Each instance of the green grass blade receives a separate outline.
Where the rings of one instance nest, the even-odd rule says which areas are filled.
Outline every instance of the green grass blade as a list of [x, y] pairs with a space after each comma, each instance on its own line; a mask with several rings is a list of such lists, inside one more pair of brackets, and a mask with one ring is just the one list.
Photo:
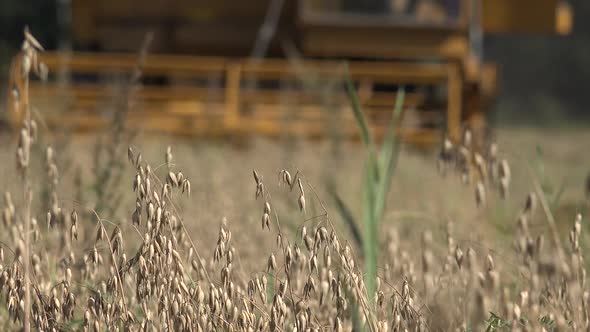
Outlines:
[[352, 304], [351, 315], [351, 319], [353, 326], [353, 327], [352, 331], [359, 332], [363, 332], [366, 330], [362, 322], [361, 318], [359, 314], [359, 305], [357, 301], [355, 300], [350, 291], [345, 289], [344, 291], [345, 293], [346, 299], [350, 300]]
[[380, 174], [378, 168], [378, 163], [374, 161], [376, 159], [374, 146], [373, 144], [373, 140], [368, 124], [364, 115], [350, 75], [347, 72], [345, 84], [348, 96], [350, 100], [354, 116], [357, 123], [361, 132], [361, 139], [366, 147], [368, 152], [368, 156], [369, 162], [370, 167], [375, 167], [373, 174], [376, 179], [380, 178]]
[[405, 95], [405, 91], [401, 88], [396, 99], [396, 104], [393, 113], [379, 156], [379, 166], [382, 177], [380, 180], [375, 197], [375, 217], [380, 220], [382, 217], [388, 192], [389, 193], [391, 184], [391, 180], [395, 171], [400, 150], [400, 144], [401, 140], [395, 136], [395, 129], [401, 120], [401, 117]]
[[372, 163], [370, 161], [366, 168], [366, 171], [363, 194], [363, 222], [364, 226], [363, 241], [363, 248], [365, 263], [365, 283], [367, 290], [367, 294], [370, 299], [373, 298], [376, 286], [376, 280], [378, 253], [378, 220], [375, 215], [375, 198], [377, 183], [375, 180], [374, 170], [378, 167]]
[[395, 137], [395, 129], [399, 122], [401, 118], [405, 96], [405, 90], [401, 87], [397, 94], [396, 102], [393, 111], [392, 118], [388, 126], [381, 149], [379, 158], [381, 171], [382, 174], [385, 174], [385, 169], [389, 167], [392, 157], [394, 153], [395, 142], [399, 140]]
[[368, 125], [361, 108], [359, 100], [350, 75], [347, 75], [345, 83], [348, 96], [350, 100], [353, 112], [358, 125], [361, 132], [361, 138], [366, 147], [370, 150], [372, 150], [373, 141], [370, 133]]
[[358, 227], [354, 217], [352, 213], [346, 204], [341, 198], [333, 186], [329, 186], [328, 189], [329, 193], [335, 201], [337, 209], [342, 218], [345, 222], [353, 236], [353, 237], [359, 248], [363, 248], [363, 243], [361, 231]]
[[275, 277], [273, 274], [269, 273], [267, 273], [268, 286], [267, 289], [267, 298], [268, 303], [271, 303], [275, 295]]
[[550, 204], [552, 209], [556, 209], [558, 207], [561, 200], [561, 198], [563, 194], [567, 188], [567, 184], [565, 180], [565, 178], [561, 183], [558, 190], [557, 191], [553, 196], [553, 198], [551, 204]]
[[353, 305], [352, 314], [353, 331], [364, 332], [365, 330], [362, 321], [358, 312], [358, 304]]

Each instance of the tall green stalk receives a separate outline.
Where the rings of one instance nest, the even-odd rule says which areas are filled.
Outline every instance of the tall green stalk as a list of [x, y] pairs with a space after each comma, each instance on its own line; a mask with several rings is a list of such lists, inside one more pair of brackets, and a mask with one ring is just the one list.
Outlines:
[[[405, 93], [403, 89], [399, 90], [392, 116], [382, 145], [378, 153], [370, 130], [356, 94], [352, 81], [348, 79], [346, 83], [347, 92], [351, 102], [353, 112], [360, 129], [361, 137], [367, 152], [363, 185], [362, 214], [362, 222], [364, 229], [362, 236], [362, 243], [358, 244], [362, 246], [365, 265], [365, 283], [369, 298], [372, 298], [375, 292], [378, 262], [379, 226], [383, 216], [387, 197], [391, 187], [391, 180], [394, 174], [398, 159], [400, 143], [399, 137], [394, 133], [401, 117]], [[358, 232], [355, 221], [350, 217], [349, 210], [337, 195], [332, 191], [338, 203], [341, 213], [353, 232]]]

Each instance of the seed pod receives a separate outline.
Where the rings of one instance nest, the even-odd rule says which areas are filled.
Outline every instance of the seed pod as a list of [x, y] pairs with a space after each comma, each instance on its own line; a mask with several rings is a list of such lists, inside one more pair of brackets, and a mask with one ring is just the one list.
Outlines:
[[65, 272], [65, 281], [68, 286], [71, 284], [72, 272], [70, 268], [68, 267]]
[[575, 219], [574, 225], [574, 229], [577, 235], [579, 236], [581, 233], [581, 227], [582, 217], [581, 213], [577, 213]]
[[190, 196], [191, 190], [191, 185], [189, 180], [188, 179], [184, 179], [184, 181], [182, 183], [182, 192], [188, 194], [186, 195]]
[[314, 244], [312, 238], [309, 236], [305, 236], [304, 240], [304, 244], [305, 244], [307, 250], [311, 252], [313, 248]]
[[299, 196], [298, 203], [299, 207], [301, 212], [305, 213], [305, 205], [306, 207], [305, 197], [303, 193]]
[[515, 304], [513, 304], [513, 311], [514, 319], [518, 321], [521, 317], [521, 310], [519, 305]]
[[288, 171], [285, 171], [285, 180], [287, 184], [291, 187], [293, 186], [293, 183], [291, 175]]
[[469, 148], [467, 149], [471, 148], [472, 142], [472, 134], [470, 129], [465, 129], [462, 142], [464, 147]]
[[173, 187], [178, 187], [178, 180], [176, 176], [173, 172], [169, 172], [168, 175], [167, 182]]
[[493, 258], [489, 253], [486, 257], [486, 267], [488, 271], [494, 270], [494, 262]]
[[271, 209], [270, 205], [268, 201], [265, 201], [264, 208], [264, 213], [269, 214], [270, 214], [271, 210]]
[[151, 181], [149, 177], [149, 174], [146, 174], [143, 188], [144, 188], [145, 195], [149, 195], [152, 191], [151, 190]]
[[22, 58], [21, 65], [21, 69], [22, 73], [21, 73], [23, 77], [27, 77], [29, 75], [32, 65], [32, 60], [30, 55], [29, 54], [25, 54]]
[[277, 234], [276, 243], [279, 248], [283, 248], [283, 244], [282, 235], [279, 233]]
[[165, 203], [164, 199], [169, 197], [169, 193], [171, 185], [168, 183], [166, 183], [162, 188], [161, 192], [161, 196], [163, 201], [163, 205]]
[[263, 230], [266, 226], [269, 230], [270, 228], [270, 218], [268, 213], [264, 213], [262, 219], [262, 228]]
[[496, 142], [491, 142], [488, 149], [488, 153], [489, 157], [492, 161], [497, 159], [498, 151], [498, 146]]
[[524, 208], [523, 213], [528, 215], [531, 216], [534, 212], [536, 208], [537, 203], [537, 199], [536, 194], [532, 192], [528, 194], [526, 199]]
[[304, 192], [302, 182], [300, 178], [296, 179], [298, 180], [298, 184], [300, 191], [300, 192], [303, 196]]
[[328, 246], [325, 246], [324, 249], [324, 262], [326, 266], [326, 267], [330, 268], [331, 266], [331, 257], [330, 250]]
[[136, 168], [139, 168], [141, 166], [142, 158], [142, 154], [140, 153], [138, 153], [136, 158], [135, 163]]
[[480, 181], [476, 184], [475, 197], [477, 207], [483, 207], [486, 203], [486, 197], [485, 188], [482, 182]]
[[445, 137], [443, 144], [439, 153], [438, 160], [438, 169], [440, 174], [444, 176], [446, 173], [446, 169], [448, 164], [452, 161], [453, 157], [453, 145], [449, 138]]
[[22, 148], [20, 147], [18, 148], [17, 149], [16, 155], [17, 165], [17, 169], [20, 171], [24, 170], [28, 165], [28, 163], [26, 159], [25, 154]]
[[256, 187], [256, 189], [255, 198], [257, 199], [264, 196], [264, 184], [261, 182], [259, 182]]
[[341, 321], [341, 319], [337, 316], [334, 322], [333, 332], [343, 332], [344, 330]]
[[310, 272], [313, 273], [315, 269], [317, 272], [318, 268], [317, 256], [315, 255], [314, 254], [310, 260]]
[[138, 174], [137, 174], [134, 180], [133, 185], [133, 190], [134, 192], [138, 192], [139, 187], [140, 189], [141, 183], [141, 176]]
[[475, 153], [474, 158], [475, 163], [480, 176], [481, 181], [485, 181], [488, 177], [488, 174], [486, 164], [484, 159], [479, 153]]
[[78, 239], [77, 226], [76, 224], [72, 224], [70, 230], [70, 239], [73, 240], [75, 239], [76, 240]]
[[455, 259], [459, 268], [461, 268], [462, 267], [463, 259], [464, 256], [462, 250], [461, 250], [458, 245], [455, 249]]
[[508, 195], [509, 181], [508, 179], [503, 177], [504, 178], [500, 178], [500, 185], [499, 187], [500, 191], [500, 195], [502, 199], [506, 199]]
[[31, 119], [30, 124], [29, 133], [32, 142], [36, 142], [38, 137], [38, 129], [37, 122], [33, 119]]
[[128, 161], [132, 163], [134, 162], [134, 154], [132, 148], [129, 146], [127, 151]]
[[281, 182], [287, 184], [292, 190], [292, 178], [290, 173], [286, 170], [281, 170], [279, 173], [279, 184], [280, 186]]
[[173, 159], [172, 150], [171, 146], [168, 146], [166, 151], [165, 160], [167, 167], [169, 168], [171, 167], [172, 159]]
[[71, 215], [71, 219], [72, 225], [76, 225], [78, 220], [78, 216], [76, 211], [77, 210], [73, 209]]
[[257, 185], [261, 183], [261, 179], [256, 171], [256, 170], [253, 169], [253, 174], [255, 181]]
[[146, 208], [147, 210], [147, 217], [149, 221], [153, 220], [155, 213], [155, 208], [154, 204], [150, 201], [147, 206]]
[[94, 246], [92, 250], [92, 254], [91, 258], [93, 263], [96, 264], [98, 263], [99, 259], [98, 251], [97, 250], [96, 246]]
[[518, 230], [523, 234], [528, 234], [528, 219], [527, 215], [523, 214], [521, 214], [518, 219], [517, 222]]
[[160, 201], [160, 198], [157, 192], [155, 190], [152, 195], [155, 201], [157, 206], [159, 207], [163, 206], [162, 205]]
[[24, 151], [28, 153], [30, 149], [30, 136], [28, 131], [24, 128], [23, 128], [20, 133], [20, 147], [22, 147]]
[[97, 231], [96, 236], [96, 242], [103, 240], [104, 236], [104, 232], [105, 232], [101, 222], [100, 223], [100, 219], [99, 222]]
[[267, 267], [267, 272], [270, 272], [275, 270], [276, 268], [276, 259], [274, 253], [271, 253], [271, 254], [268, 260]]
[[509, 165], [506, 159], [503, 159], [500, 163], [498, 167], [498, 173], [501, 178], [506, 178], [509, 183], [511, 179], [511, 173]]
[[[25, 27], [24, 33], [25, 39], [25, 43], [33, 48], [38, 51], [43, 51], [44, 49], [40, 43], [38, 41], [30, 32], [29, 28]], [[23, 45], [23, 48], [29, 48]]]

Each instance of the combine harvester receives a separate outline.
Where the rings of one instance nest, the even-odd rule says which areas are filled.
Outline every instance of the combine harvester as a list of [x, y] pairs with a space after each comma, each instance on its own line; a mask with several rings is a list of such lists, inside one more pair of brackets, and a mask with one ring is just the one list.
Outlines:
[[[556, 0], [300, 0], [207, 1], [203, 0], [143, 0], [140, 5], [130, 0], [73, 0], [71, 9], [73, 20], [71, 28], [75, 52], [47, 52], [42, 56], [50, 71], [49, 81], [32, 83], [30, 93], [35, 105], [44, 109], [44, 120], [50, 128], [67, 128], [74, 131], [93, 131], [109, 125], [114, 112], [125, 112], [127, 125], [140, 130], [178, 134], [223, 137], [237, 134], [275, 136], [290, 134], [307, 137], [323, 137], [333, 128], [346, 137], [358, 136], [349, 101], [342, 84], [347, 67], [364, 111], [368, 114], [377, 133], [382, 132], [394, 106], [398, 87], [405, 86], [404, 120], [399, 132], [405, 140], [422, 145], [430, 145], [440, 140], [444, 131], [456, 141], [464, 124], [481, 133], [485, 125], [485, 114], [496, 94], [497, 64], [483, 62], [483, 35], [526, 33], [567, 34], [571, 30], [572, 14], [568, 3]], [[128, 96], [121, 93], [122, 81], [132, 73], [138, 61], [137, 51], [147, 31], [153, 31], [153, 40], [141, 67], [141, 85]], [[268, 46], [252, 51], [256, 41], [271, 35]]]

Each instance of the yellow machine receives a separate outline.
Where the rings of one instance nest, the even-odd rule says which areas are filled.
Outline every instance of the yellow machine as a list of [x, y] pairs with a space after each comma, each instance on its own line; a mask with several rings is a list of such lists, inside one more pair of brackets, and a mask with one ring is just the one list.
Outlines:
[[[482, 62], [482, 39], [485, 34], [544, 33], [568, 34], [572, 25], [572, 12], [567, 2], [558, 0], [288, 0], [213, 1], [197, 0], [145, 0], [139, 2], [127, 0], [72, 0], [72, 35], [76, 47], [85, 51], [70, 53], [45, 52], [43, 59], [55, 75], [46, 83], [31, 85], [31, 97], [38, 105], [49, 105], [57, 112], [47, 112], [45, 120], [50, 127], [64, 126], [76, 130], [89, 130], [105, 126], [110, 119], [102, 110], [114, 108], [112, 101], [119, 95], [116, 81], [133, 71], [137, 61], [137, 51], [146, 32], [151, 31], [154, 37], [142, 67], [141, 88], [133, 93], [127, 112], [128, 124], [139, 129], [189, 135], [221, 136], [236, 133], [269, 135], [274, 136], [289, 133], [306, 136], [323, 136], [332, 126], [348, 137], [356, 134], [349, 103], [340, 84], [348, 71], [356, 87], [363, 108], [370, 116], [377, 132], [383, 128], [395, 102], [397, 87], [404, 86], [407, 92], [404, 108], [404, 121], [400, 133], [406, 140], [427, 144], [440, 140], [443, 131], [456, 140], [464, 123], [477, 130], [483, 128], [485, 112], [496, 93], [497, 65]], [[272, 35], [261, 59], [253, 47], [266, 35]]]

